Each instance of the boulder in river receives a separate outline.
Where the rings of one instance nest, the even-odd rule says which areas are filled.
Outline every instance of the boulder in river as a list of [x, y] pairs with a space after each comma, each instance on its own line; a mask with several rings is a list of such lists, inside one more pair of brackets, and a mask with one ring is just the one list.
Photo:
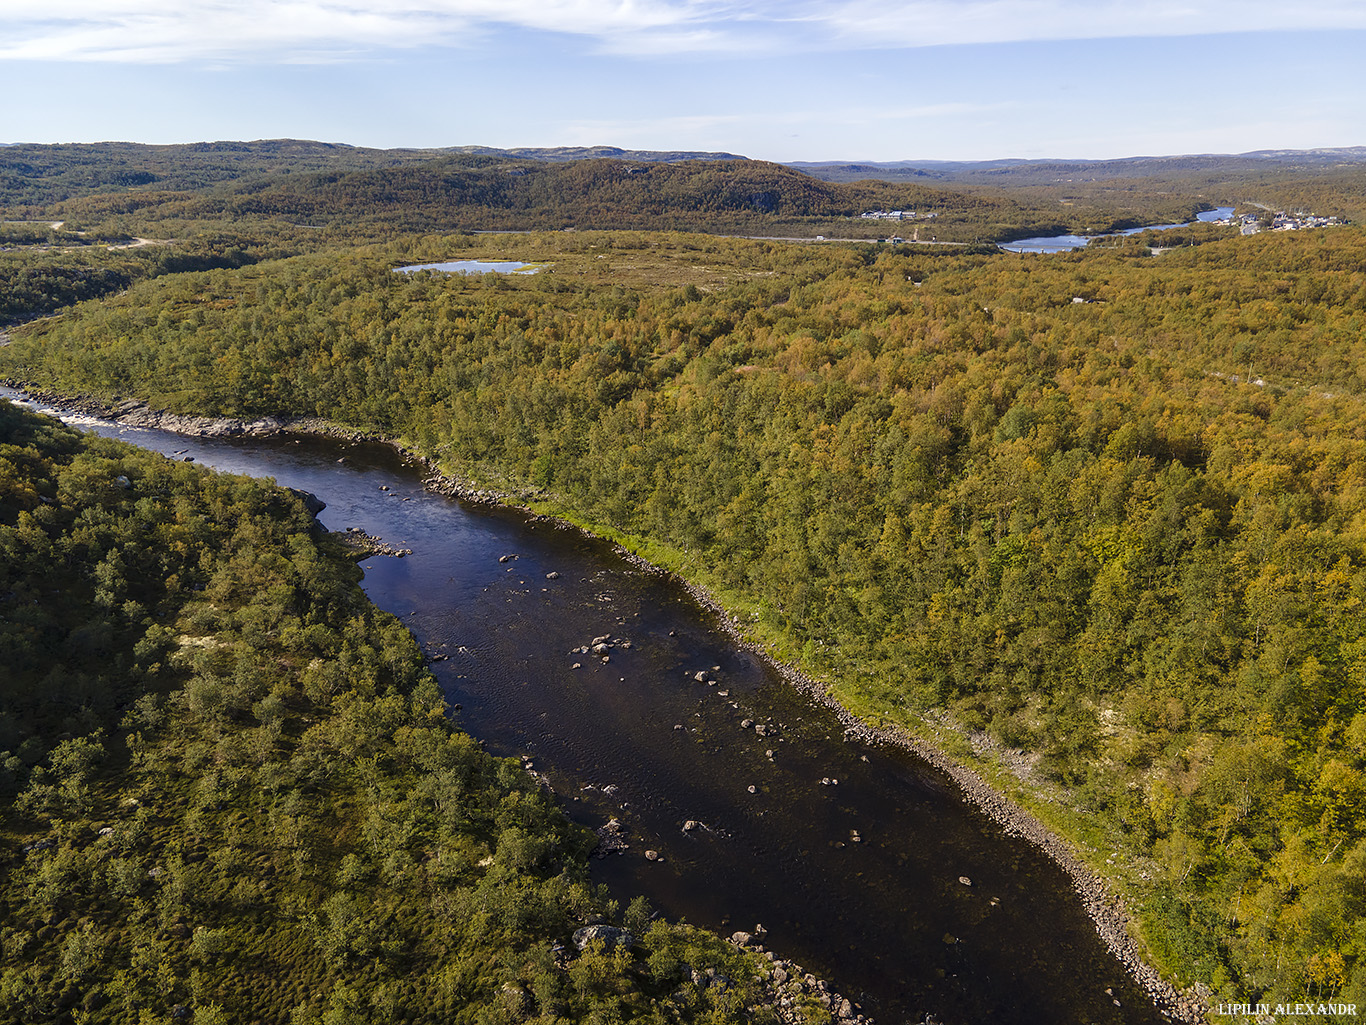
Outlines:
[[[630, 847], [625, 838], [625, 831], [619, 820], [612, 818], [604, 825], [595, 831], [598, 837], [598, 843], [591, 856], [597, 858], [604, 858], [611, 854], [624, 852]], [[605, 789], [615, 792], [615, 787]]]

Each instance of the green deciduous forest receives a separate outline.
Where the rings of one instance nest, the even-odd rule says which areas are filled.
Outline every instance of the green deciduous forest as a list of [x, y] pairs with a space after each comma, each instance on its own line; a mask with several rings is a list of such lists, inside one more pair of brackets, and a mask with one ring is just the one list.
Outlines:
[[[662, 231], [416, 234], [332, 227], [311, 242], [271, 221], [241, 227], [240, 260], [205, 242], [206, 266], [135, 275], [126, 292], [11, 331], [0, 373], [59, 393], [142, 399], [167, 410], [247, 417], [282, 413], [321, 418], [402, 441], [455, 475], [514, 491], [527, 503], [615, 537], [711, 591], [759, 642], [818, 677], [856, 714], [931, 740], [1028, 805], [1124, 896], [1147, 954], [1167, 977], [1232, 1000], [1342, 997], [1366, 1006], [1366, 233], [1356, 226], [1240, 237], [1194, 228], [1155, 258], [1143, 237], [1047, 258], [929, 246], [794, 244]], [[383, 209], [302, 181], [261, 191], [259, 215], [282, 216], [291, 195], [317, 213], [382, 219]], [[542, 267], [531, 275], [394, 274], [399, 265], [465, 258], [522, 259]], [[405, 210], [429, 168], [347, 180], [347, 190], [384, 182]], [[713, 195], [722, 225], [732, 213], [703, 166], [654, 176]], [[578, 192], [617, 212], [629, 201], [613, 182]], [[232, 672], [218, 646], [190, 652], [208, 663], [221, 682]], [[538, 894], [561, 877], [536, 860]], [[244, 719], [264, 694], [230, 704]], [[285, 701], [314, 701], [303, 679]], [[181, 616], [207, 615], [197, 594]], [[356, 700], [382, 700], [380, 682]]]
[[[358, 1022], [695, 1021], [771, 1020], [765, 993], [756, 986], [756, 957], [705, 933], [655, 920], [641, 898], [622, 908], [588, 883], [585, 858], [597, 838], [568, 821], [554, 799], [513, 760], [494, 759], [452, 723], [415, 642], [398, 621], [368, 604], [346, 551], [311, 520], [300, 499], [264, 481], [215, 474], [117, 443], [80, 435], [56, 422], [0, 402], [0, 655], [6, 675], [0, 702], [0, 1018], [7, 1022], [225, 1023], [267, 1020], [312, 1025]], [[569, 934], [588, 921], [617, 922], [639, 938], [634, 948], [575, 950]], [[729, 984], [693, 985], [692, 970], [714, 969]]]

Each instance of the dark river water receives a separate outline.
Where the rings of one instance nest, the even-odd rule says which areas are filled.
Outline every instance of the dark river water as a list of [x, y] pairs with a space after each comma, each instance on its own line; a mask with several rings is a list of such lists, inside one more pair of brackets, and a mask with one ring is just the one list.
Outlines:
[[[214, 440], [86, 422], [86, 426], [146, 447], [314, 492], [328, 504], [320, 519], [333, 530], [356, 526], [414, 553], [406, 558], [373, 557], [364, 562], [366, 591], [377, 604], [401, 617], [435, 661], [432, 667], [465, 727], [495, 754], [526, 756], [550, 778], [571, 817], [595, 828], [614, 816], [626, 827], [629, 850], [594, 862], [594, 874], [625, 901], [639, 892], [664, 914], [728, 933], [763, 926], [765, 946], [824, 978], [881, 1023], [1158, 1023], [1163, 1018], [1102, 945], [1061, 870], [1033, 846], [1013, 837], [970, 805], [948, 778], [903, 750], [847, 741], [834, 714], [791, 689], [763, 660], [731, 643], [714, 618], [673, 581], [624, 562], [608, 544], [513, 511], [470, 506], [423, 491], [419, 469], [385, 447], [314, 439]], [[603, 635], [630, 642], [599, 656], [572, 651]], [[697, 682], [695, 673], [714, 668], [715, 684]]]

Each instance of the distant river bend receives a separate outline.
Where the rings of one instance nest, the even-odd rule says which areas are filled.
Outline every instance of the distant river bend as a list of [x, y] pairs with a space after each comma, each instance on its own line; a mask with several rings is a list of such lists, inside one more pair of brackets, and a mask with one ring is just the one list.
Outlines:
[[[662, 913], [724, 932], [765, 928], [764, 945], [829, 980], [880, 1023], [1158, 1023], [1165, 1019], [1098, 937], [1066, 874], [1044, 854], [971, 806], [951, 778], [901, 748], [852, 739], [835, 713], [789, 686], [768, 662], [733, 642], [719, 621], [674, 580], [623, 559], [610, 544], [513, 510], [466, 505], [424, 490], [421, 469], [385, 446], [308, 437], [199, 438], [87, 420], [90, 429], [228, 471], [268, 477], [324, 499], [323, 523], [334, 530], [356, 526], [413, 555], [364, 561], [366, 591], [376, 604], [402, 618], [434, 660], [432, 668], [466, 729], [496, 754], [521, 756], [549, 778], [572, 818], [596, 828], [614, 816], [623, 824], [628, 850], [595, 862], [594, 874], [625, 899], [642, 892]], [[601, 637], [603, 650], [583, 652]]]

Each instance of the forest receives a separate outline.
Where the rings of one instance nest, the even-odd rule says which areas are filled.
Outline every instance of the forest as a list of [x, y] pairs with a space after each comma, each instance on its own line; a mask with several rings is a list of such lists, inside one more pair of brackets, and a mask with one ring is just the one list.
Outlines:
[[[585, 860], [597, 837], [570, 823], [554, 799], [512, 759], [495, 759], [455, 725], [417, 645], [397, 619], [370, 606], [349, 553], [311, 519], [299, 497], [264, 481], [217, 474], [119, 443], [79, 434], [51, 419], [0, 402], [0, 656], [7, 670], [0, 702], [0, 1018], [7, 1022], [225, 1023], [269, 1020], [304, 1025], [386, 1022], [639, 1021], [775, 1021], [757, 955], [685, 926], [656, 919], [642, 897], [623, 907], [589, 882]], [[633, 948], [593, 941], [580, 953], [570, 934], [588, 922], [613, 923], [637, 937]], [[830, 1019], [812, 1000], [810, 1021]]]
[[[458, 475], [615, 538], [714, 594], [754, 640], [823, 681], [858, 716], [930, 740], [1032, 809], [1124, 897], [1147, 955], [1168, 978], [1228, 1002], [1339, 998], [1366, 1006], [1366, 371], [1366, 231], [1356, 226], [1240, 237], [1201, 227], [1155, 257], [1151, 233], [1068, 254], [1023, 256], [967, 247], [763, 241], [679, 231], [407, 232], [384, 204], [421, 209], [432, 169], [414, 163], [386, 178], [366, 168], [313, 188], [273, 183], [204, 195], [99, 194], [45, 209], [53, 218], [84, 203], [82, 229], [177, 239], [161, 247], [80, 253], [15, 249], [14, 261], [205, 260], [143, 268], [100, 300], [66, 293], [34, 308], [59, 314], [10, 329], [0, 375], [64, 394], [140, 399], [173, 411], [247, 417], [278, 413], [317, 417], [398, 440]], [[505, 179], [597, 183], [546, 202], [564, 220], [563, 196], [602, 197], [606, 223], [642, 188], [709, 197], [720, 223], [733, 214], [709, 164], [627, 177], [619, 163], [592, 161]], [[527, 260], [541, 269], [530, 275], [394, 274], [396, 266], [464, 258]], [[327, 222], [308, 229], [279, 220], [297, 201]], [[454, 173], [434, 198], [474, 180]]]
[[1050, 194], [1018, 199], [1010, 191], [878, 182], [829, 183], [783, 165], [747, 159], [675, 159], [679, 154], [546, 160], [499, 151], [376, 150], [281, 140], [158, 147], [123, 144], [0, 147], [0, 205], [11, 220], [58, 219], [72, 229], [164, 236], [269, 221], [271, 237], [298, 236], [305, 245], [318, 242], [318, 233], [368, 239], [431, 231], [606, 229], [679, 230], [741, 235], [867, 238], [874, 231], [858, 214], [868, 210], [913, 210], [934, 216], [924, 238], [967, 244], [1080, 230], [1090, 232], [1187, 220], [1216, 202], [1163, 187], [1114, 189], [1061, 204]]

